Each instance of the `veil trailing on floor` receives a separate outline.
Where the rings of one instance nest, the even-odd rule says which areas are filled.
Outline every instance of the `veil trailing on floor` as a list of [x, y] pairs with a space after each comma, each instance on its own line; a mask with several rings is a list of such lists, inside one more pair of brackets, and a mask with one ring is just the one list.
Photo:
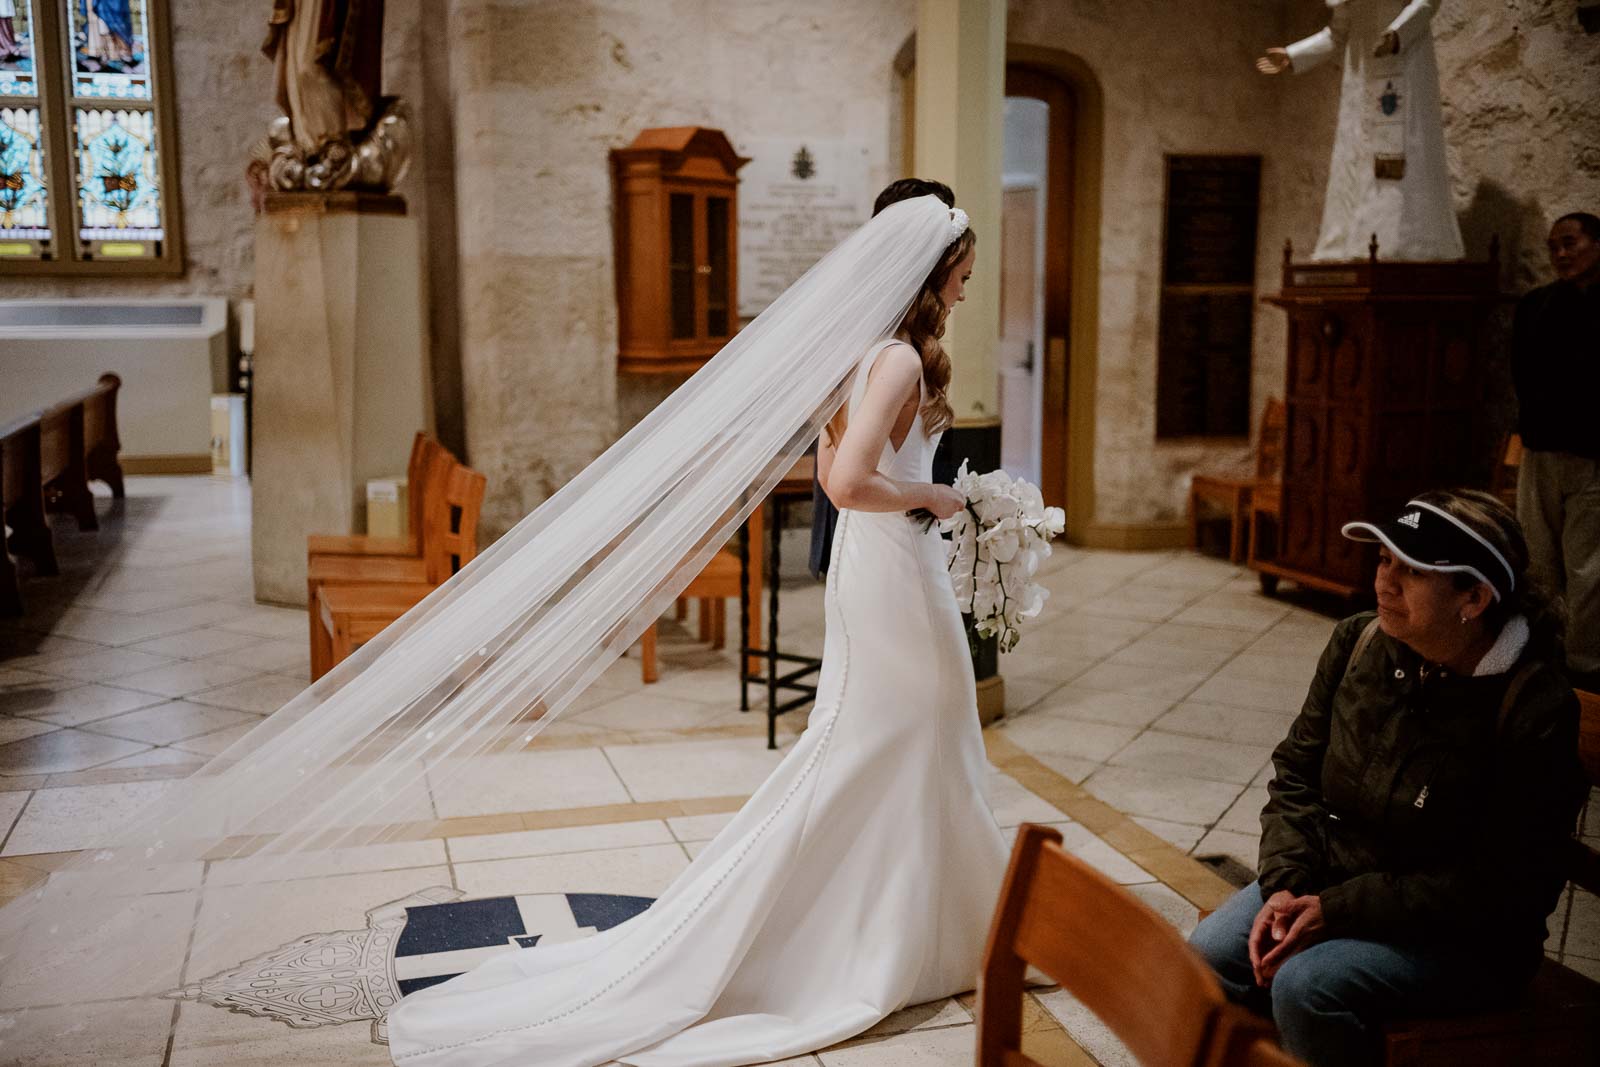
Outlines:
[[[680, 388], [573, 480], [406, 616], [187, 779], [173, 782], [144, 810], [0, 911], [0, 1061], [18, 1029], [61, 1017], [41, 1007], [156, 995], [173, 986], [171, 959], [201, 961], [221, 932], [246, 924], [267, 931], [262, 951], [304, 931], [273, 921], [273, 910], [294, 894], [265, 891], [251, 898], [250, 915], [206, 914], [211, 886], [260, 885], [331, 870], [339, 850], [421, 838], [434, 814], [421, 785], [470, 791], [474, 767], [488, 755], [522, 751], [663, 611], [807, 448], [845, 398], [857, 364], [874, 341], [891, 333], [962, 224], [932, 196], [891, 205], [831, 251]], [[150, 917], [175, 907], [189, 909], [189, 942], [174, 947]]]

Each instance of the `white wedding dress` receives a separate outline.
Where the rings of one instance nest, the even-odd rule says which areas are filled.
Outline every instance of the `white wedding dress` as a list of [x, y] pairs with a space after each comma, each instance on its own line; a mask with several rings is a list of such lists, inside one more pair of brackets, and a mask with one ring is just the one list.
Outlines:
[[[410, 995], [389, 1014], [391, 1056], [401, 1067], [592, 1067], [615, 1059], [639, 1067], [731, 1067], [800, 1055], [857, 1034], [897, 1009], [973, 989], [1009, 850], [981, 791], [988, 767], [975, 706], [972, 669], [939, 535], [899, 513], [846, 512], [840, 514], [826, 588], [826, 639], [818, 695], [807, 728], [790, 753], [739, 813], [645, 913], [588, 939], [508, 952], [455, 979]], [[924, 436], [920, 412], [899, 451], [886, 445], [878, 470], [893, 479], [929, 481], [936, 438]], [[850, 404], [861, 401], [870, 364], [888, 341], [874, 347], [860, 368]]]

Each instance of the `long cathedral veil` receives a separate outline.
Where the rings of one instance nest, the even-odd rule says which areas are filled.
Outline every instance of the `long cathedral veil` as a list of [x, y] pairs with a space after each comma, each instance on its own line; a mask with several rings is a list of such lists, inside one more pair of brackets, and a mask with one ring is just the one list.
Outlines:
[[[0, 912], [0, 1050], [34, 1026], [60, 1025], [60, 1012], [38, 1007], [157, 995], [173, 985], [168, 959], [201, 959], [212, 940], [246, 916], [204, 915], [207, 886], [269, 883], [299, 876], [343, 850], [428, 836], [428, 789], [469, 788], [475, 766], [487, 756], [524, 750], [669, 604], [804, 452], [845, 397], [856, 366], [874, 341], [891, 333], [960, 227], [944, 204], [932, 196], [892, 205], [839, 244], [682, 386], [591, 465], [412, 611], [187, 779], [175, 782], [123, 826], [107, 828], [105, 847], [85, 851]], [[195, 916], [188, 944], [174, 947], [151, 919], [176, 907]], [[271, 919], [280, 897], [268, 892], [254, 896], [249, 924], [287, 937], [301, 932]]]

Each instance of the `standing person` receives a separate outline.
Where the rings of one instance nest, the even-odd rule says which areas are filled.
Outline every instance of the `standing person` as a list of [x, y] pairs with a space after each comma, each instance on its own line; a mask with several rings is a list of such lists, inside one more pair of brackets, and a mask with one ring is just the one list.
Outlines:
[[[906, 516], [917, 508], [947, 517], [963, 506], [960, 492], [930, 480], [934, 448], [953, 415], [946, 395], [952, 366], [939, 341], [949, 309], [961, 301], [976, 249], [965, 215], [929, 195], [885, 210], [860, 232], [894, 237], [903, 228], [941, 242], [931, 270], [919, 259], [921, 284], [893, 331], [861, 351], [846, 404], [825, 426], [817, 459], [821, 481], [841, 510], [827, 580], [824, 662], [809, 726], [782, 763], [731, 822], [643, 914], [588, 939], [502, 954], [463, 976], [409, 995], [388, 1017], [394, 1063], [422, 1067], [592, 1067], [615, 1059], [639, 1067], [730, 1067], [802, 1055], [859, 1033], [899, 1008], [972, 989], [1007, 860], [1007, 844], [982, 794], [987, 760], [976, 713], [973, 672], [939, 534]], [[873, 287], [907, 268], [867, 257], [844, 278], [853, 292]]]
[[1486, 492], [1464, 490], [1425, 492], [1385, 523], [1348, 523], [1345, 537], [1381, 543], [1375, 586], [1378, 609], [1341, 622], [1323, 653], [1300, 714], [1273, 753], [1274, 776], [1263, 812], [1258, 878], [1199, 925], [1190, 940], [1212, 966], [1229, 997], [1272, 1016], [1288, 1050], [1314, 1067], [1356, 1067], [1381, 1062], [1381, 1024], [1407, 1014], [1459, 1012], [1508, 1000], [1525, 988], [1543, 959], [1547, 920], [1565, 884], [1564, 855], [1587, 787], [1577, 760], [1578, 705], [1562, 667], [1561, 618], [1527, 570], [1527, 549], [1511, 509]]
[[1520, 407], [1518, 426], [1524, 448], [1518, 483], [1518, 515], [1526, 534], [1533, 566], [1551, 588], [1566, 599], [1569, 622], [1567, 647], [1568, 665], [1578, 688], [1600, 691], [1600, 422], [1594, 406], [1600, 395], [1600, 253], [1600, 216], [1578, 211], [1555, 220], [1546, 245], [1558, 280], [1528, 292], [1517, 304], [1513, 334], [1512, 370]]
[[[809, 567], [814, 577], [821, 578], [826, 574], [839, 510], [825, 492], [819, 475], [814, 477], [813, 493], [812, 531]], [[949, 208], [955, 208], [955, 195], [948, 185], [936, 181], [913, 178], [895, 180], [880, 192], [875, 201], [872, 214], [874, 218], [892, 204], [922, 196], [932, 195], [937, 197]]]

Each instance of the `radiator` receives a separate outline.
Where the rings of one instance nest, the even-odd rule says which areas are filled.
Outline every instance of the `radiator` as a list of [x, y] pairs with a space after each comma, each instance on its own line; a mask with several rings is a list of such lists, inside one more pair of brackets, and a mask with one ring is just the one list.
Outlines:
[[229, 355], [226, 300], [217, 298], [95, 300], [80, 299], [0, 301], [0, 423], [36, 411], [92, 387], [101, 374], [111, 371], [122, 378], [117, 411], [124, 468], [131, 473], [211, 470], [211, 395], [228, 391]]

